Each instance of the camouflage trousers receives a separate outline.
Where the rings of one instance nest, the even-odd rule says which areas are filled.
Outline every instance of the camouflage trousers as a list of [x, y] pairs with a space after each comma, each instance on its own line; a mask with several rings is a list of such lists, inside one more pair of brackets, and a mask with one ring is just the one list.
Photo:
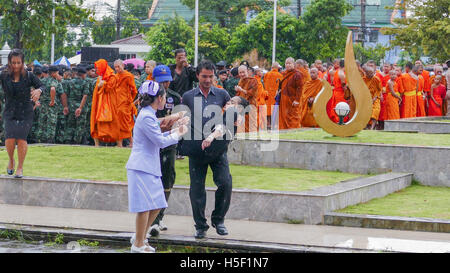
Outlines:
[[47, 105], [41, 105], [40, 110], [38, 121], [38, 128], [36, 132], [36, 137], [38, 142], [43, 143], [55, 143], [56, 130], [59, 108], [56, 106], [51, 107]]
[[66, 126], [67, 118], [67, 116], [63, 114], [63, 109], [61, 106], [58, 111], [57, 120], [56, 132], [55, 139], [55, 143], [62, 144], [64, 143], [64, 138]]
[[39, 121], [40, 107], [37, 107], [34, 111], [34, 115], [32, 127], [28, 136], [28, 140], [27, 138], [28, 143], [34, 143], [38, 142], [37, 135], [37, 131], [39, 127]]
[[86, 109], [84, 109], [79, 117], [75, 117], [75, 110], [79, 107], [75, 106], [69, 107], [69, 113], [65, 124], [64, 141], [67, 144], [82, 144], [86, 129]]

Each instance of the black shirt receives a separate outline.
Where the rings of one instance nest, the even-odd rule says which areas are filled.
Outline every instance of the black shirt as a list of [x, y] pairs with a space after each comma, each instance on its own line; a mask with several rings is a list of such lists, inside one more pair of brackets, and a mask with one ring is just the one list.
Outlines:
[[[194, 89], [187, 92], [183, 95], [182, 104], [187, 106], [189, 108], [191, 115], [191, 126], [189, 132], [187, 133], [188, 137], [183, 139], [181, 147], [181, 152], [183, 155], [200, 157], [205, 156], [205, 151], [208, 152], [209, 148], [202, 152], [201, 145], [204, 139], [208, 136], [210, 132], [214, 131], [214, 125], [223, 124], [224, 117], [222, 111], [222, 109], [231, 98], [229, 94], [224, 90], [212, 86], [206, 99], [199, 88]], [[195, 102], [202, 108], [194, 109]], [[207, 135], [203, 134], [204, 129]], [[216, 117], [217, 114], [221, 115]]]
[[42, 84], [40, 80], [32, 73], [28, 72], [24, 75], [21, 75], [18, 83], [14, 83], [8, 71], [3, 71], [0, 76], [1, 85], [4, 91], [5, 99], [5, 103], [4, 118], [19, 120], [24, 120], [33, 110], [33, 105], [31, 99], [31, 86], [37, 89], [41, 88]]
[[185, 92], [190, 90], [193, 89], [193, 83], [198, 81], [196, 74], [196, 70], [192, 66], [186, 67], [184, 67], [180, 75], [175, 72], [176, 66], [175, 64], [169, 66], [171, 71], [171, 73], [173, 80], [170, 85], [169, 88], [181, 95], [182, 97]]

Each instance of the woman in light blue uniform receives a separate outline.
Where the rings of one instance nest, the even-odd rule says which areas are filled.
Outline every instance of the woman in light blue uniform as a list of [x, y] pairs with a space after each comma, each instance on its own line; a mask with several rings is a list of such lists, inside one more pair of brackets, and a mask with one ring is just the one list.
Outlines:
[[141, 110], [136, 121], [133, 133], [134, 144], [128, 161], [126, 166], [127, 170], [129, 206], [129, 212], [137, 213], [136, 222], [136, 233], [131, 240], [132, 245], [131, 252], [150, 253], [156, 250], [148, 245], [148, 241], [145, 238], [150, 226], [153, 222], [161, 209], [167, 207], [161, 178], [160, 155], [160, 149], [176, 144], [179, 140], [187, 131], [187, 127], [183, 125], [168, 132], [162, 133], [160, 128], [160, 124], [156, 115], [156, 111], [164, 108], [166, 101], [166, 93], [163, 87], [157, 83], [152, 81], [146, 81], [139, 90], [139, 99]]

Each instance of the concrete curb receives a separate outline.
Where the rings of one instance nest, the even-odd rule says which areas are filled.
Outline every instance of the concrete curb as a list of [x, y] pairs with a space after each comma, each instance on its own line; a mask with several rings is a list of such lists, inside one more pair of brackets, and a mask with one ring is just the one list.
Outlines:
[[416, 231], [437, 232], [450, 233], [450, 220], [446, 220], [426, 218], [399, 217], [391, 216], [369, 215], [350, 214], [337, 213], [328, 213], [324, 215], [324, 225], [352, 227], [367, 228], [390, 229], [401, 230]]
[[[258, 252], [281, 253], [380, 253], [380, 251], [376, 251], [353, 248], [326, 247], [288, 244], [278, 244], [270, 243], [221, 239], [209, 239], [197, 240], [192, 237], [168, 235], [161, 235], [156, 238], [149, 237], [149, 243], [156, 244], [174, 246], [186, 246], [215, 248], [233, 250], [239, 252]], [[0, 223], [0, 231], [9, 230], [20, 231], [25, 236], [34, 240], [40, 240], [47, 239], [49, 235], [54, 237], [59, 234], [63, 234], [65, 244], [82, 239], [86, 240], [97, 241], [103, 245], [129, 247], [132, 233], [119, 233], [90, 230], [70, 229], [72, 230], [46, 227], [42, 227], [18, 225], [6, 224]], [[392, 252], [387, 250], [385, 252]]]

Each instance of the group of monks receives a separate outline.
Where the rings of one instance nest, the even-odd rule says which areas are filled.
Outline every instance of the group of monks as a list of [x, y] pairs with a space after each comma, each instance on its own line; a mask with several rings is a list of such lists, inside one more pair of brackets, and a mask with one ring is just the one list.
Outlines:
[[90, 125], [91, 135], [95, 142], [95, 146], [99, 146], [99, 142], [116, 143], [118, 147], [122, 147], [124, 139], [129, 139], [132, 147], [132, 131], [134, 127], [134, 118], [137, 114], [137, 109], [134, 103], [135, 98], [138, 92], [135, 83], [134, 76], [129, 72], [125, 70], [123, 62], [120, 60], [115, 61], [114, 66], [114, 70], [109, 66], [106, 60], [101, 59], [94, 63], [98, 76], [93, 95]]
[[[323, 88], [322, 80], [328, 81], [333, 89], [333, 95], [327, 105], [327, 113], [332, 121], [337, 123], [341, 121], [335, 111], [336, 105], [341, 102], [347, 102], [351, 109], [349, 115], [342, 121], [347, 122], [354, 114], [356, 106], [351, 90], [349, 90], [345, 73], [343, 60], [337, 59], [325, 69], [319, 59], [311, 67], [302, 59], [296, 61], [292, 58], [287, 58], [285, 64], [285, 70], [279, 73], [280, 65], [274, 62], [271, 70], [263, 76], [249, 75], [248, 67], [242, 64], [239, 68], [240, 83], [236, 87], [236, 95], [243, 97], [248, 100], [253, 110], [248, 111], [245, 126], [246, 132], [266, 129], [268, 127], [275, 129], [290, 129], [304, 127], [318, 127], [313, 115], [312, 106], [317, 95]], [[375, 61], [369, 61], [363, 65], [357, 62], [360, 73], [372, 96], [372, 115], [366, 129], [382, 129], [385, 120], [429, 116], [441, 116], [446, 115], [447, 111], [446, 89], [447, 85], [442, 66], [438, 65], [434, 66], [434, 76], [425, 70], [421, 61], [406, 64], [404, 71], [398, 66], [385, 63], [382, 70], [378, 72]]]

